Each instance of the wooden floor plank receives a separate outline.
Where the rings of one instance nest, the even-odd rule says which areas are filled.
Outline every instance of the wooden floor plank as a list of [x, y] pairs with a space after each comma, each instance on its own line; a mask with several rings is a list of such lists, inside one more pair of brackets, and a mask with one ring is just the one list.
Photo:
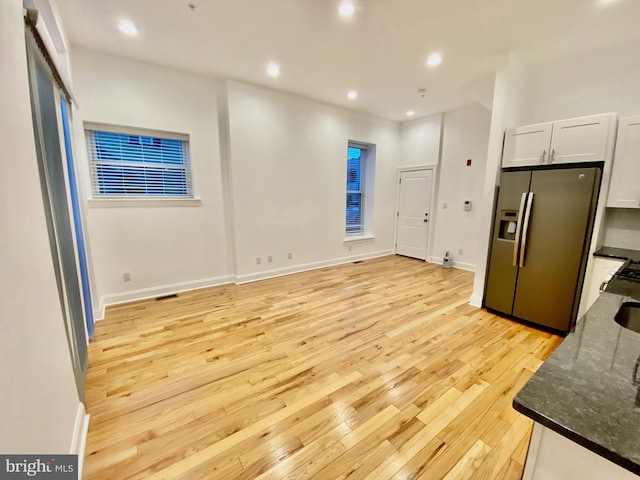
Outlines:
[[182, 293], [165, 301], [148, 300], [108, 308], [105, 320], [96, 323], [96, 335], [90, 346], [90, 364], [86, 382], [87, 408], [91, 415], [84, 468], [85, 479], [203, 479], [221, 478], [362, 479], [420, 478], [439, 479], [517, 479], [521, 475], [532, 423], [511, 409], [511, 398], [560, 342], [560, 338], [468, 305], [474, 274], [396, 255], [240, 285], [227, 285]]

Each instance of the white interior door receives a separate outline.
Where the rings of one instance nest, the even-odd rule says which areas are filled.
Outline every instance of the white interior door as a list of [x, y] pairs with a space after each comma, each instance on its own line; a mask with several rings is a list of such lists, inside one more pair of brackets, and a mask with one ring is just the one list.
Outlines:
[[396, 250], [397, 254], [419, 259], [426, 260], [430, 210], [433, 182], [433, 169], [423, 169], [425, 170], [407, 171], [401, 172], [400, 178], [397, 223], [397, 235]]

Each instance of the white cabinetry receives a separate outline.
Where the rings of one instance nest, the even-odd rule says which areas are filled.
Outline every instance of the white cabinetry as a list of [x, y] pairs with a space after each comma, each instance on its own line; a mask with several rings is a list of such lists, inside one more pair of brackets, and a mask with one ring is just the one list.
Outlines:
[[610, 186], [607, 203], [607, 207], [632, 208], [640, 208], [640, 116], [621, 118], [619, 124]]
[[615, 126], [615, 114], [601, 114], [596, 115], [525, 126], [506, 131], [504, 144], [502, 168], [512, 167], [546, 165], [586, 162], [605, 161], [610, 145], [611, 131]]
[[512, 167], [538, 165], [547, 163], [552, 133], [552, 123], [538, 124], [520, 127], [506, 131], [504, 144], [502, 166], [503, 168]]
[[627, 470], [544, 426], [534, 421], [533, 430], [522, 479], [525, 480], [638, 480], [638, 476]]
[[584, 311], [588, 310], [591, 306], [598, 298], [600, 294], [600, 289], [624, 263], [624, 260], [601, 257], [593, 257], [593, 268], [590, 282], [588, 286], [587, 297], [587, 303], [584, 307]]

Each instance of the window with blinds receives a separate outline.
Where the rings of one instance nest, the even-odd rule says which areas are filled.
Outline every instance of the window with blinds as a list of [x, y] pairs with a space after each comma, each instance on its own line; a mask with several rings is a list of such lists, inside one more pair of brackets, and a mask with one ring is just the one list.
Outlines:
[[92, 188], [94, 198], [164, 197], [177, 198], [193, 198], [189, 150], [189, 139], [187, 135], [110, 126], [85, 124], [85, 133], [89, 159]]
[[364, 233], [364, 181], [365, 177], [364, 172], [365, 167], [366, 147], [358, 145], [349, 144], [348, 148], [347, 163], [346, 207], [346, 234], [360, 234]]

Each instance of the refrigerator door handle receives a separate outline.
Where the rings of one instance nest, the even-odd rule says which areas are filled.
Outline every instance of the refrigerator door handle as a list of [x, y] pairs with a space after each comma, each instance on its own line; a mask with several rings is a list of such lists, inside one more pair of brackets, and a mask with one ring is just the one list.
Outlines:
[[518, 267], [518, 256], [521, 239], [522, 223], [524, 215], [524, 211], [527, 197], [528, 193], [524, 192], [522, 194], [518, 216], [515, 237], [513, 255], [513, 267]]
[[523, 226], [523, 230], [521, 242], [520, 255], [519, 267], [524, 267], [526, 248], [528, 233], [529, 225], [534, 194], [533, 192], [528, 194], [529, 199], [527, 203], [526, 211]]

